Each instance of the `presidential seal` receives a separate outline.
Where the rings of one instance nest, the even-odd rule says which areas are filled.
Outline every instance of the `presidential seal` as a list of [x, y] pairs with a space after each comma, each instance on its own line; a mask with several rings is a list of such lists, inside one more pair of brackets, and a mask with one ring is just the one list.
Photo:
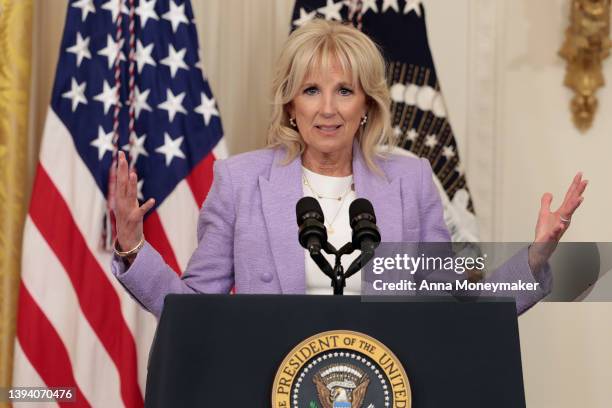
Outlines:
[[384, 345], [376, 339], [358, 332], [338, 330], [321, 333], [306, 339], [292, 349], [282, 362], [275, 376], [272, 393], [272, 408], [409, 408], [411, 404], [411, 396], [410, 385], [404, 369], [397, 357]]

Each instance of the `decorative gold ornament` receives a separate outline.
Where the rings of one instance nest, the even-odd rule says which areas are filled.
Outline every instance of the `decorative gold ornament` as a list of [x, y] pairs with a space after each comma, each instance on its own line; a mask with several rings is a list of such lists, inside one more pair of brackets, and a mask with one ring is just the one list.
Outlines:
[[594, 116], [598, 106], [598, 101], [595, 95], [597, 89], [603, 86], [605, 82], [602, 72], [602, 62], [609, 54], [611, 43], [609, 36], [610, 32], [610, 0], [572, 0], [571, 6], [570, 25], [566, 31], [566, 40], [558, 54], [567, 61], [566, 74], [564, 84], [576, 92], [571, 102], [571, 109], [576, 127], [583, 132], [589, 129], [592, 124]]

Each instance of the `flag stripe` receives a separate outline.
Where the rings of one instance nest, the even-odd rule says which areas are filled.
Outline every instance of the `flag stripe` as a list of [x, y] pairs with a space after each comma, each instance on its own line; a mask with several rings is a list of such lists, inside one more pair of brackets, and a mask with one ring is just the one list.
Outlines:
[[[142, 395], [144, 395], [145, 391], [146, 380], [149, 351], [157, 325], [157, 321], [151, 313], [144, 309], [136, 302], [132, 299], [130, 295], [113, 276], [109, 281], [120, 286], [119, 296], [121, 300], [121, 310], [124, 320], [133, 336], [137, 354], [137, 359], [138, 377], [136, 378]], [[110, 260], [105, 266], [108, 271]]]
[[46, 385], [35, 370], [27, 357], [24, 353], [19, 341], [16, 341], [14, 347], [14, 361], [17, 369], [13, 372], [12, 385], [18, 387], [28, 386], [39, 387], [45, 387]]
[[[73, 374], [78, 385], [89, 402], [94, 406], [121, 406], [119, 373], [79, 307], [77, 295], [64, 269], [44, 238], [36, 228], [28, 216], [24, 231], [29, 237], [28, 251], [37, 255], [24, 257], [23, 267], [29, 270], [44, 270], [45, 274], [34, 278], [30, 275], [24, 276], [24, 284], [41, 309], [65, 346], [71, 363]], [[96, 376], [91, 375], [92, 367], [96, 367]]]
[[[23, 387], [27, 386], [34, 387], [46, 387], [46, 385], [40, 377], [22, 350], [20, 342], [16, 340], [14, 348], [14, 358], [15, 370], [13, 374], [13, 381], [12, 383], [14, 387]], [[57, 408], [57, 403], [53, 402], [38, 402], [35, 408]], [[13, 408], [32, 408], [32, 403], [28, 402], [19, 403], [17, 402], [12, 402]]]
[[[44, 323], [28, 320], [26, 314], [18, 322], [21, 333], [50, 334], [64, 351], [59, 372], [72, 377], [91, 406], [142, 406], [149, 350], [157, 320], [144, 312], [111, 273], [112, 252], [102, 243], [108, 236], [106, 229], [108, 175], [112, 153], [117, 147], [127, 151], [140, 177], [139, 189], [147, 197], [154, 197], [159, 205], [144, 221], [145, 236], [179, 275], [196, 245], [196, 227], [199, 208], [211, 184], [214, 157], [227, 157], [221, 124], [213, 95], [198, 66], [198, 43], [189, 0], [157, 0], [154, 11], [159, 15], [185, 15], [169, 32], [162, 19], [152, 19], [144, 26], [130, 27], [126, 19], [119, 28], [109, 8], [89, 12], [71, 0], [68, 7], [51, 102], [45, 125], [39, 163], [24, 240], [23, 284]], [[120, 61], [117, 67], [123, 75], [109, 82], [117, 49], [114, 40], [117, 29], [137, 35], [123, 42], [122, 54], [135, 51], [127, 45], [139, 44], [147, 61], [134, 79], [135, 100], [117, 93], [115, 87], [125, 88], [129, 65]], [[34, 379], [26, 385], [44, 381], [42, 377], [51, 367], [47, 361], [27, 359], [30, 349], [25, 349], [21, 360], [16, 360], [15, 373]], [[128, 118], [131, 101], [143, 108], [133, 125], [121, 124], [114, 135], [109, 121], [109, 107], [120, 106], [120, 123]], [[183, 65], [179, 74], [159, 64], [159, 59], [179, 49]], [[28, 346], [37, 348], [41, 356], [48, 350], [45, 336], [36, 336]], [[35, 253], [36, 259], [28, 260], [24, 256]], [[41, 323], [48, 332], [40, 332]]]
[[[82, 234], [89, 239], [90, 244], [97, 244], [101, 236], [103, 226], [101, 219], [106, 210], [106, 200], [96, 183], [91, 173], [79, 155], [75, 147], [74, 142], [67, 128], [53, 109], [49, 109], [46, 116], [44, 134], [52, 136], [43, 138], [40, 154], [40, 162], [48, 174], [54, 185], [66, 202], [72, 215]], [[111, 256], [106, 252], [106, 258], [98, 260], [107, 266]]]
[[215, 154], [209, 154], [198, 164], [186, 178], [187, 182], [190, 187], [198, 207], [199, 208], [201, 207], [207, 195], [213, 180], [213, 166], [215, 159]]
[[142, 396], [136, 380], [136, 352], [132, 335], [122, 317], [119, 299], [113, 287], [89, 250], [83, 237], [73, 220], [68, 207], [50, 179], [43, 167], [39, 164], [34, 185], [30, 213], [31, 218], [64, 267], [76, 291], [83, 312], [114, 362], [119, 371], [121, 380], [121, 394], [125, 404], [129, 406], [142, 405]]
[[[65, 201], [78, 228], [86, 239], [90, 251], [96, 258], [101, 268], [105, 271], [109, 281], [113, 286], [120, 299], [123, 316], [131, 332], [139, 334], [135, 338], [138, 357], [138, 381], [143, 395], [145, 389], [148, 352], [157, 323], [154, 317], [135, 302], [110, 272], [109, 266], [113, 255], [99, 246], [102, 233], [102, 218], [106, 211], [106, 200], [98, 188], [93, 177], [77, 152], [70, 134], [53, 109], [48, 109], [45, 125], [45, 134], [52, 134], [54, 138], [44, 138], [41, 146], [40, 161], [47, 172], [54, 185]], [[24, 268], [23, 276], [31, 274], [38, 276], [37, 271]], [[29, 237], [25, 235], [26, 249], [29, 245]]]
[[176, 273], [180, 275], [182, 271], [180, 268], [174, 252], [163, 227], [161, 221], [157, 212], [153, 212], [144, 220], [144, 234], [150, 244], [158, 251], [165, 261]]
[[[36, 303], [22, 282], [20, 286], [18, 317], [20, 322], [27, 322], [27, 324], [17, 324], [17, 338], [27, 358], [35, 368], [47, 387], [76, 387], [76, 403], [59, 403], [63, 407], [86, 407], [90, 406], [77, 384], [73, 376], [66, 349], [53, 327], [49, 323], [43, 312]], [[45, 347], [40, 347], [39, 343], [44, 339]]]

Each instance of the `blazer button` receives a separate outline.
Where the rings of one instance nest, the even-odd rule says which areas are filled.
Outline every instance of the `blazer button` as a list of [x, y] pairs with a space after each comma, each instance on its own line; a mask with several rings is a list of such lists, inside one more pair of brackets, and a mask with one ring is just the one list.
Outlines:
[[270, 272], [266, 272], [261, 275], [262, 282], [263, 281], [267, 283], [271, 282], [273, 278], [272, 274]]

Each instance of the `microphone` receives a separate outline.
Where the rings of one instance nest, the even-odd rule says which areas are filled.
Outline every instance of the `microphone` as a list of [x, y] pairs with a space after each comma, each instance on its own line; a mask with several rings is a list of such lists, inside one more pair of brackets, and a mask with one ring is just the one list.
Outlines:
[[376, 223], [376, 217], [371, 202], [363, 198], [358, 198], [352, 202], [349, 208], [350, 225], [352, 229], [352, 244], [355, 249], [360, 249], [365, 258], [369, 260], [374, 256], [374, 250], [379, 244], [381, 240], [381, 236]]
[[322, 247], [326, 246], [327, 240], [327, 232], [324, 223], [324, 216], [320, 205], [317, 200], [312, 197], [303, 197], [297, 202], [296, 207], [297, 222], [299, 227], [299, 241], [302, 247], [309, 250], [311, 254], [316, 253], [320, 253]]

